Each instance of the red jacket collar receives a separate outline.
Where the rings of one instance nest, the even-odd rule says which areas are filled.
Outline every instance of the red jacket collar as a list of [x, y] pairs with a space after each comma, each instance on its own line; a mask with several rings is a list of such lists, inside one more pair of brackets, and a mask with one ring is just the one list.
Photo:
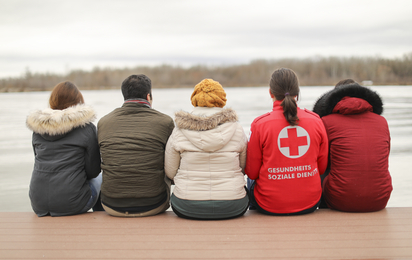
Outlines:
[[275, 100], [273, 103], [273, 110], [283, 110], [283, 106], [282, 108], [281, 104], [283, 100]]

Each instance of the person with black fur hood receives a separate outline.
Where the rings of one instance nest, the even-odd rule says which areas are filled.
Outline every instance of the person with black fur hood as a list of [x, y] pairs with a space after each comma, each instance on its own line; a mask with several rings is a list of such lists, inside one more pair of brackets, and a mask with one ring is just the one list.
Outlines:
[[388, 161], [390, 149], [390, 133], [386, 119], [382, 117], [383, 105], [381, 98], [376, 92], [360, 85], [351, 79], [339, 81], [334, 89], [321, 96], [314, 105], [313, 111], [321, 117], [326, 129], [329, 141], [329, 162], [328, 169], [329, 173], [324, 179], [322, 184], [323, 192], [323, 202], [331, 209], [349, 212], [370, 212], [382, 210], [386, 207], [392, 190], [392, 182], [388, 167]]

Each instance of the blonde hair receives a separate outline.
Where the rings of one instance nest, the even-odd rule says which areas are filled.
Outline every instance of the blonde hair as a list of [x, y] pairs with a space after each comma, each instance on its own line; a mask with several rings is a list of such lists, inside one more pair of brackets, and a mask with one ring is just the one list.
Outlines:
[[223, 88], [220, 83], [211, 79], [205, 79], [198, 83], [195, 87], [193, 92], [191, 96], [191, 102], [193, 106], [197, 107], [219, 107], [223, 108], [226, 104], [227, 99], [226, 98], [226, 94]]

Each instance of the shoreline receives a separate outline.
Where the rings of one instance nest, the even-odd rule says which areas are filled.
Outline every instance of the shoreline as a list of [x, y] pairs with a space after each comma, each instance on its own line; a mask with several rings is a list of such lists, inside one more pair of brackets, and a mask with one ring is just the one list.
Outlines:
[[[19, 93], [42, 92], [50, 92], [53, 88], [52, 86], [51, 88], [39, 89], [34, 89], [12, 90], [4, 90], [0, 89], [0, 94], [5, 93]], [[120, 84], [119, 86], [105, 87], [88, 87], [78, 88], [82, 91], [93, 91], [116, 90], [120, 90]], [[195, 85], [177, 85], [175, 86], [153, 86], [152, 89], [193, 89]], [[373, 87], [412, 87], [412, 82], [407, 84], [385, 84], [363, 85], [368, 88]], [[225, 88], [257, 88], [266, 87], [266, 85], [244, 85], [240, 86], [234, 85], [226, 85]], [[300, 87], [302, 88], [315, 87], [333, 87], [333, 85], [305, 85]]]

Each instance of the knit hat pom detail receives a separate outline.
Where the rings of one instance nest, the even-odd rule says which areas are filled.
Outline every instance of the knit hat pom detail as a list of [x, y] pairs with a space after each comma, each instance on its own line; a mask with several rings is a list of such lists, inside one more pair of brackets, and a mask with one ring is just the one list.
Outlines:
[[226, 98], [226, 94], [223, 88], [220, 83], [211, 79], [204, 79], [199, 83], [195, 86], [194, 91], [191, 96], [191, 101], [193, 106], [202, 107], [224, 107], [226, 103], [227, 99]]

